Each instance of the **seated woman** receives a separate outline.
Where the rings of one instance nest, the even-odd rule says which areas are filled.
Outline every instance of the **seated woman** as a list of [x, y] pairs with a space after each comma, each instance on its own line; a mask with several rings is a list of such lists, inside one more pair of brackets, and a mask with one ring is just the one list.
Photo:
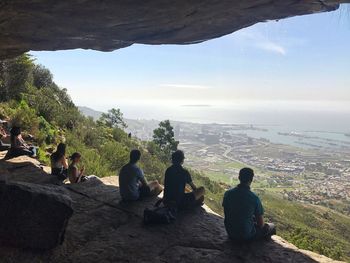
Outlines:
[[81, 154], [77, 152], [75, 152], [69, 157], [71, 161], [71, 163], [68, 168], [67, 175], [68, 173], [68, 178], [71, 184], [78, 183], [80, 183], [82, 180], [84, 171], [84, 167], [83, 167], [79, 170], [77, 166], [81, 159]]
[[13, 127], [10, 132], [11, 136], [11, 146], [8, 153], [8, 157], [16, 157], [20, 156], [25, 155], [32, 157], [36, 157], [36, 151], [37, 151], [36, 147], [31, 146], [27, 145], [22, 137], [21, 132], [21, 128], [19, 127]]
[[97, 176], [93, 175], [85, 176], [84, 173], [85, 168], [83, 167], [79, 170], [77, 166], [81, 159], [81, 154], [77, 152], [75, 152], [69, 157], [71, 161], [71, 163], [68, 168], [67, 174], [70, 182], [72, 184], [88, 181], [90, 181], [96, 183], [101, 183]]
[[58, 179], [62, 181], [66, 179], [67, 177], [67, 173], [68, 165], [66, 157], [66, 145], [62, 143], [60, 143], [57, 147], [57, 151], [53, 153], [50, 158], [51, 162], [51, 174], [57, 176]]

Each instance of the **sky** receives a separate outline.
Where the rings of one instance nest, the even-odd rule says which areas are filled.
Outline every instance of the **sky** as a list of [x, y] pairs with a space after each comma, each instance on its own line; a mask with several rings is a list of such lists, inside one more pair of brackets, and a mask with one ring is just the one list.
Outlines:
[[76, 104], [103, 110], [120, 105], [209, 105], [281, 105], [293, 107], [295, 102], [308, 107], [334, 107], [340, 110], [350, 110], [350, 5], [344, 5], [338, 10], [333, 12], [302, 16], [257, 24], [220, 38], [193, 45], [170, 45], [150, 46], [136, 44], [130, 47], [110, 52], [103, 52], [87, 50], [78, 50], [47, 52], [31, 52], [37, 62], [49, 68], [53, 74], [55, 82], [62, 88], [66, 88]]

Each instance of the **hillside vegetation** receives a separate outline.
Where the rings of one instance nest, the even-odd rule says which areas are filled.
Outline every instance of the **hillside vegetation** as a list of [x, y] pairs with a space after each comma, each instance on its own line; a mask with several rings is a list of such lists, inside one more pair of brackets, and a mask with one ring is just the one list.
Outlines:
[[[125, 125], [122, 113], [117, 109], [112, 109], [97, 121], [82, 115], [72, 101], [65, 89], [61, 89], [54, 83], [52, 74], [44, 66], [35, 64], [32, 58], [25, 54], [10, 60], [0, 61], [0, 119], [10, 119], [12, 125], [22, 126], [25, 134], [32, 134], [35, 142], [40, 148], [38, 157], [41, 162], [48, 164], [50, 154], [59, 142], [66, 142], [69, 154], [78, 150], [83, 156], [82, 160], [87, 174], [94, 174], [100, 177], [116, 175], [118, 171], [128, 160], [129, 150], [136, 148], [141, 149], [143, 156], [140, 164], [148, 179], [157, 179], [162, 182], [165, 169], [169, 164], [169, 153], [176, 148], [178, 143], [173, 139], [172, 128], [167, 121], [162, 122], [156, 131], [154, 141], [150, 142], [142, 141], [136, 138], [130, 138], [123, 129]], [[277, 223], [279, 234], [299, 247], [317, 252], [336, 259], [350, 260], [350, 218], [327, 209], [283, 200], [280, 196], [260, 191], [259, 192], [265, 207], [267, 219]], [[192, 170], [193, 178], [196, 184], [205, 186], [207, 196], [206, 203], [215, 211], [222, 214], [221, 203], [224, 191], [230, 186], [212, 180], [197, 172]]]

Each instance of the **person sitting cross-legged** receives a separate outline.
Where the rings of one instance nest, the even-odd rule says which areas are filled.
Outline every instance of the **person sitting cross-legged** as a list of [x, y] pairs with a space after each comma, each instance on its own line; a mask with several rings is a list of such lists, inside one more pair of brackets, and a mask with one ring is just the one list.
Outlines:
[[[204, 201], [204, 197], [205, 191], [204, 187], [196, 187], [192, 180], [190, 173], [182, 167], [185, 157], [183, 151], [177, 149], [172, 155], [172, 165], [166, 170], [164, 184], [164, 205], [174, 207], [180, 210], [190, 208], [197, 205], [202, 205]], [[191, 186], [193, 192], [185, 193], [185, 189], [187, 184]]]
[[36, 157], [37, 151], [37, 147], [31, 146], [26, 143], [23, 138], [21, 132], [21, 128], [19, 127], [14, 126], [10, 131], [11, 137], [11, 146], [7, 154], [7, 157], [10, 158], [26, 155], [32, 157]]
[[235, 241], [249, 241], [263, 239], [268, 239], [277, 232], [274, 224], [269, 223], [265, 223], [263, 218], [264, 210], [259, 197], [250, 190], [250, 186], [253, 180], [254, 172], [251, 168], [244, 168], [240, 170], [239, 175], [240, 185], [225, 192], [223, 201], [224, 213], [225, 217], [224, 221], [226, 230], [230, 238]]
[[121, 168], [119, 175], [119, 182], [120, 194], [123, 201], [136, 201], [141, 199], [145, 197], [156, 196], [162, 192], [164, 188], [157, 182], [159, 181], [154, 181], [147, 183], [146, 179], [145, 179], [143, 171], [136, 165], [141, 158], [141, 152], [138, 150], [132, 150], [130, 153], [130, 161], [125, 165]]

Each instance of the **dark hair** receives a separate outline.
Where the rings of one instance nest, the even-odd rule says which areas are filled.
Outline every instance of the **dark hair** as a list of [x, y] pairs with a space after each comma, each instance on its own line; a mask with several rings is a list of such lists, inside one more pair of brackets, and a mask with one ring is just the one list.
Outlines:
[[21, 134], [21, 128], [17, 126], [15, 126], [11, 128], [10, 133], [12, 136], [17, 136]]
[[10, 137], [11, 145], [14, 145], [15, 144], [15, 140], [17, 136], [21, 134], [21, 128], [17, 126], [13, 126], [10, 131], [10, 135], [11, 135]]
[[68, 158], [72, 161], [74, 161], [74, 159], [81, 157], [81, 154], [77, 152], [75, 152]]
[[57, 147], [56, 153], [55, 151], [51, 156], [51, 159], [56, 162], [57, 161], [59, 160], [65, 155], [66, 151], [66, 144], [63, 143], [59, 143]]
[[240, 183], [245, 184], [246, 184], [252, 181], [254, 176], [254, 172], [253, 169], [249, 168], [245, 167], [247, 168], [242, 168], [239, 173], [239, 177]]
[[135, 149], [133, 150], [131, 150], [130, 155], [130, 161], [131, 163], [135, 163], [140, 160], [141, 156], [141, 152], [139, 150]]
[[180, 164], [184, 161], [185, 157], [184, 152], [180, 150], [176, 150], [172, 155], [172, 163], [175, 164]]

